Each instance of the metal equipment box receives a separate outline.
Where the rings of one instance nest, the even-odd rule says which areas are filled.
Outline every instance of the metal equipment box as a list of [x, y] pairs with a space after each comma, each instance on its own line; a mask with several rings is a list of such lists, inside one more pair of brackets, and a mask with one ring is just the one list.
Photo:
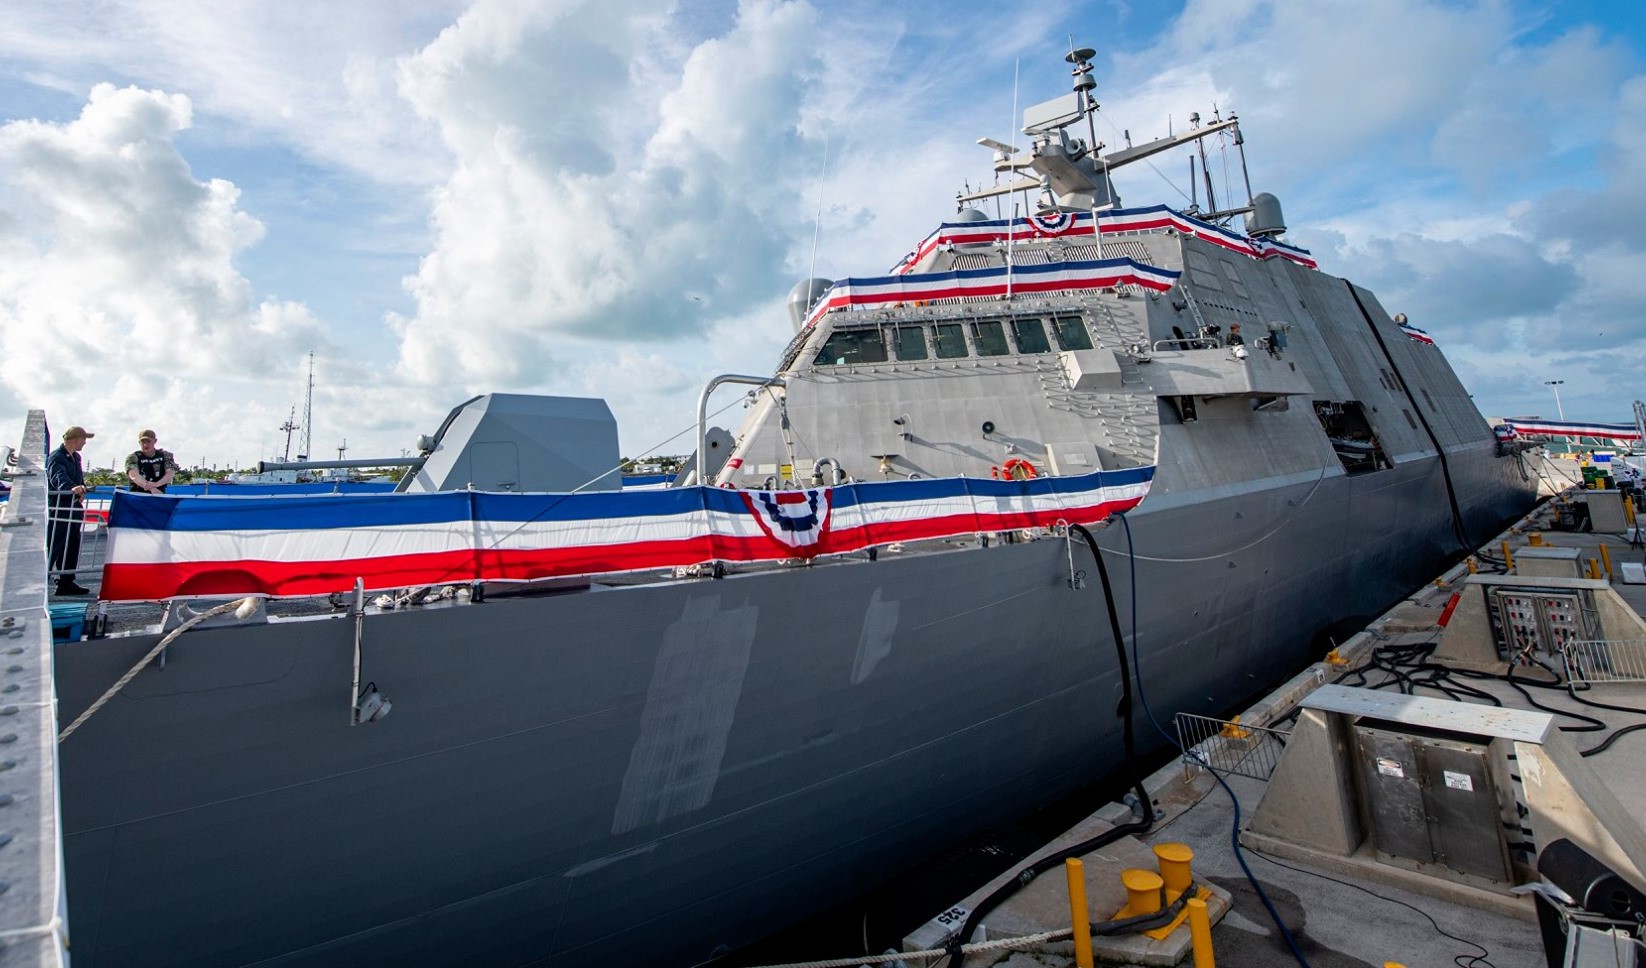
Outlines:
[[1576, 578], [1583, 577], [1579, 548], [1544, 546], [1529, 546], [1514, 551], [1515, 573], [1522, 576]]
[[1486, 742], [1416, 731], [1409, 726], [1370, 725], [1365, 720], [1354, 727], [1364, 810], [1376, 849], [1383, 853], [1505, 883], [1512, 883], [1509, 855], [1502, 828], [1502, 814], [1491, 772]]

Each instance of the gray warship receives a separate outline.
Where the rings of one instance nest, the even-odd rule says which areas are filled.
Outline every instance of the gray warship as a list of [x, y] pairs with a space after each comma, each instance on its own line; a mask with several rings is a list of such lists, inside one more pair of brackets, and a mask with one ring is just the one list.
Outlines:
[[[801, 283], [790, 299], [797, 332], [772, 375], [716, 377], [750, 387], [741, 425], [716, 431], [700, 412], [698, 456], [675, 487], [634, 495], [613, 489], [616, 443], [593, 401], [566, 408], [495, 395], [454, 410], [399, 494], [332, 498], [115, 497], [103, 598], [164, 600], [164, 618], [59, 646], [55, 678], [64, 719], [87, 708], [203, 601], [251, 593], [295, 601], [192, 626], [59, 747], [68, 910], [76, 966], [695, 964], [709, 961], [1118, 767], [1121, 688], [1102, 594], [1082, 586], [1094, 563], [1066, 526], [1096, 526], [1154, 710], [1223, 712], [1314, 657], [1317, 634], [1352, 616], [1376, 614], [1533, 503], [1535, 484], [1516, 450], [1499, 443], [1438, 348], [1357, 286], [1283, 242], [1280, 206], [1271, 195], [1183, 210], [1122, 207], [1109, 174], [1168, 149], [1243, 142], [1234, 115], [1105, 154], [1092, 129], [1091, 50], [1070, 53], [1073, 93], [1024, 111], [1023, 147], [988, 141], [1004, 184], [960, 196], [959, 211], [885, 275]], [[560, 534], [490, 552], [572, 507]], [[442, 540], [460, 548], [431, 571], [406, 564]], [[369, 575], [349, 542], [392, 544]], [[369, 593], [413, 585], [462, 593], [392, 596], [373, 606]]]

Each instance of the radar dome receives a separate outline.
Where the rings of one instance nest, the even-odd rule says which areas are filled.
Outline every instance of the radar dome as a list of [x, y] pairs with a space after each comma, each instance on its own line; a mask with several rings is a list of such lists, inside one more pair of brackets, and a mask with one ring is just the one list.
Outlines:
[[1270, 193], [1259, 193], [1252, 198], [1252, 211], [1247, 215], [1245, 223], [1247, 235], [1254, 237], [1277, 237], [1285, 232], [1286, 228], [1278, 199]]
[[811, 278], [795, 284], [788, 297], [788, 308], [795, 331], [799, 332], [803, 326], [808, 314], [825, 292], [832, 288], [834, 281], [821, 278]]
[[[953, 223], [975, 223], [989, 220], [989, 216], [975, 208], [967, 207], [959, 210], [952, 220]], [[955, 249], [960, 252], [968, 253], [987, 252], [993, 248], [993, 242], [982, 242], [980, 243], [961, 243], [955, 245]]]

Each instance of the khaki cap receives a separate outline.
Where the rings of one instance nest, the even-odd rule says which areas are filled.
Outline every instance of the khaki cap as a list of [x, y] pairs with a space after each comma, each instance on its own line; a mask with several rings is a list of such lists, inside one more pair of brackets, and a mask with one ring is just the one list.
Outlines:
[[146, 440], [157, 440], [157, 435], [154, 430], [146, 429], [140, 432], [138, 436], [139, 441]]
[[62, 439], [65, 441], [82, 438], [91, 438], [96, 436], [95, 433], [89, 432], [83, 427], [76, 425], [70, 427], [63, 432]]

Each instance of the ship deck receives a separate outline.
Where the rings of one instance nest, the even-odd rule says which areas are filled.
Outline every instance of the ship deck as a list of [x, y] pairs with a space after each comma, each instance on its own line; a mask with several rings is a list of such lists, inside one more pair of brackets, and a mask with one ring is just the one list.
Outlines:
[[[1283, 743], [1233, 771], [1220, 770], [1227, 791], [1207, 768], [1178, 757], [1145, 780], [1158, 812], [1154, 828], [1083, 856], [1088, 903], [1094, 924], [1112, 916], [1128, 899], [1117, 877], [1123, 868], [1155, 868], [1151, 847], [1168, 842], [1191, 846], [1196, 880], [1211, 888], [1212, 943], [1217, 965], [1241, 968], [1298, 963], [1240, 867], [1231, 834], [1242, 829], [1243, 857], [1311, 965], [1320, 968], [1385, 965], [1542, 968], [1547, 962], [1532, 900], [1461, 878], [1428, 876], [1372, 858], [1367, 845], [1347, 857], [1252, 836], [1252, 819], [1273, 777], [1264, 778], [1284, 752]], [[1240, 726], [1287, 728], [1307, 697], [1326, 685], [1363, 687], [1420, 697], [1501, 703], [1505, 708], [1537, 712], [1531, 700], [1554, 713], [1554, 725], [1621, 804], [1633, 838], [1646, 823], [1646, 726], [1646, 694], [1646, 680], [1598, 683], [1584, 693], [1585, 698], [1644, 711], [1622, 712], [1578, 704], [1564, 691], [1516, 685], [1499, 678], [1445, 674], [1424, 662], [1442, 644], [1445, 607], [1471, 576], [1462, 563], [1404, 600], [1338, 649], [1336, 659], [1311, 666], [1239, 715]], [[967, 967], [1056, 968], [1075, 964], [1072, 942], [1066, 940], [1071, 918], [1065, 873], [1052, 868], [983, 917], [981, 937], [1003, 946], [967, 955]], [[1553, 531], [1555, 501], [1545, 503], [1480, 549], [1485, 556], [1520, 555], [1534, 542], [1553, 549], [1575, 549], [1581, 566], [1610, 555], [1614, 590], [1636, 615], [1646, 615], [1646, 585], [1621, 580], [1624, 563], [1646, 562], [1638, 535]], [[1097, 964], [1136, 965], [1194, 963], [1187, 925], [1160, 942], [1132, 936], [1097, 943]], [[1131, 807], [1112, 803], [954, 905], [969, 911], [1032, 862], [1134, 819]], [[890, 954], [851, 963], [941, 964], [912, 953], [938, 948], [951, 929], [935, 917], [905, 938], [899, 962]], [[1062, 930], [1063, 938], [1028, 945], [1007, 940]], [[1138, 732], [1155, 730], [1145, 715], [1138, 715]], [[1478, 695], [1458, 693], [1459, 683], [1480, 691]], [[1584, 492], [1570, 489], [1564, 496], [1582, 501]], [[1585, 724], [1577, 716], [1591, 717], [1604, 727]]]

